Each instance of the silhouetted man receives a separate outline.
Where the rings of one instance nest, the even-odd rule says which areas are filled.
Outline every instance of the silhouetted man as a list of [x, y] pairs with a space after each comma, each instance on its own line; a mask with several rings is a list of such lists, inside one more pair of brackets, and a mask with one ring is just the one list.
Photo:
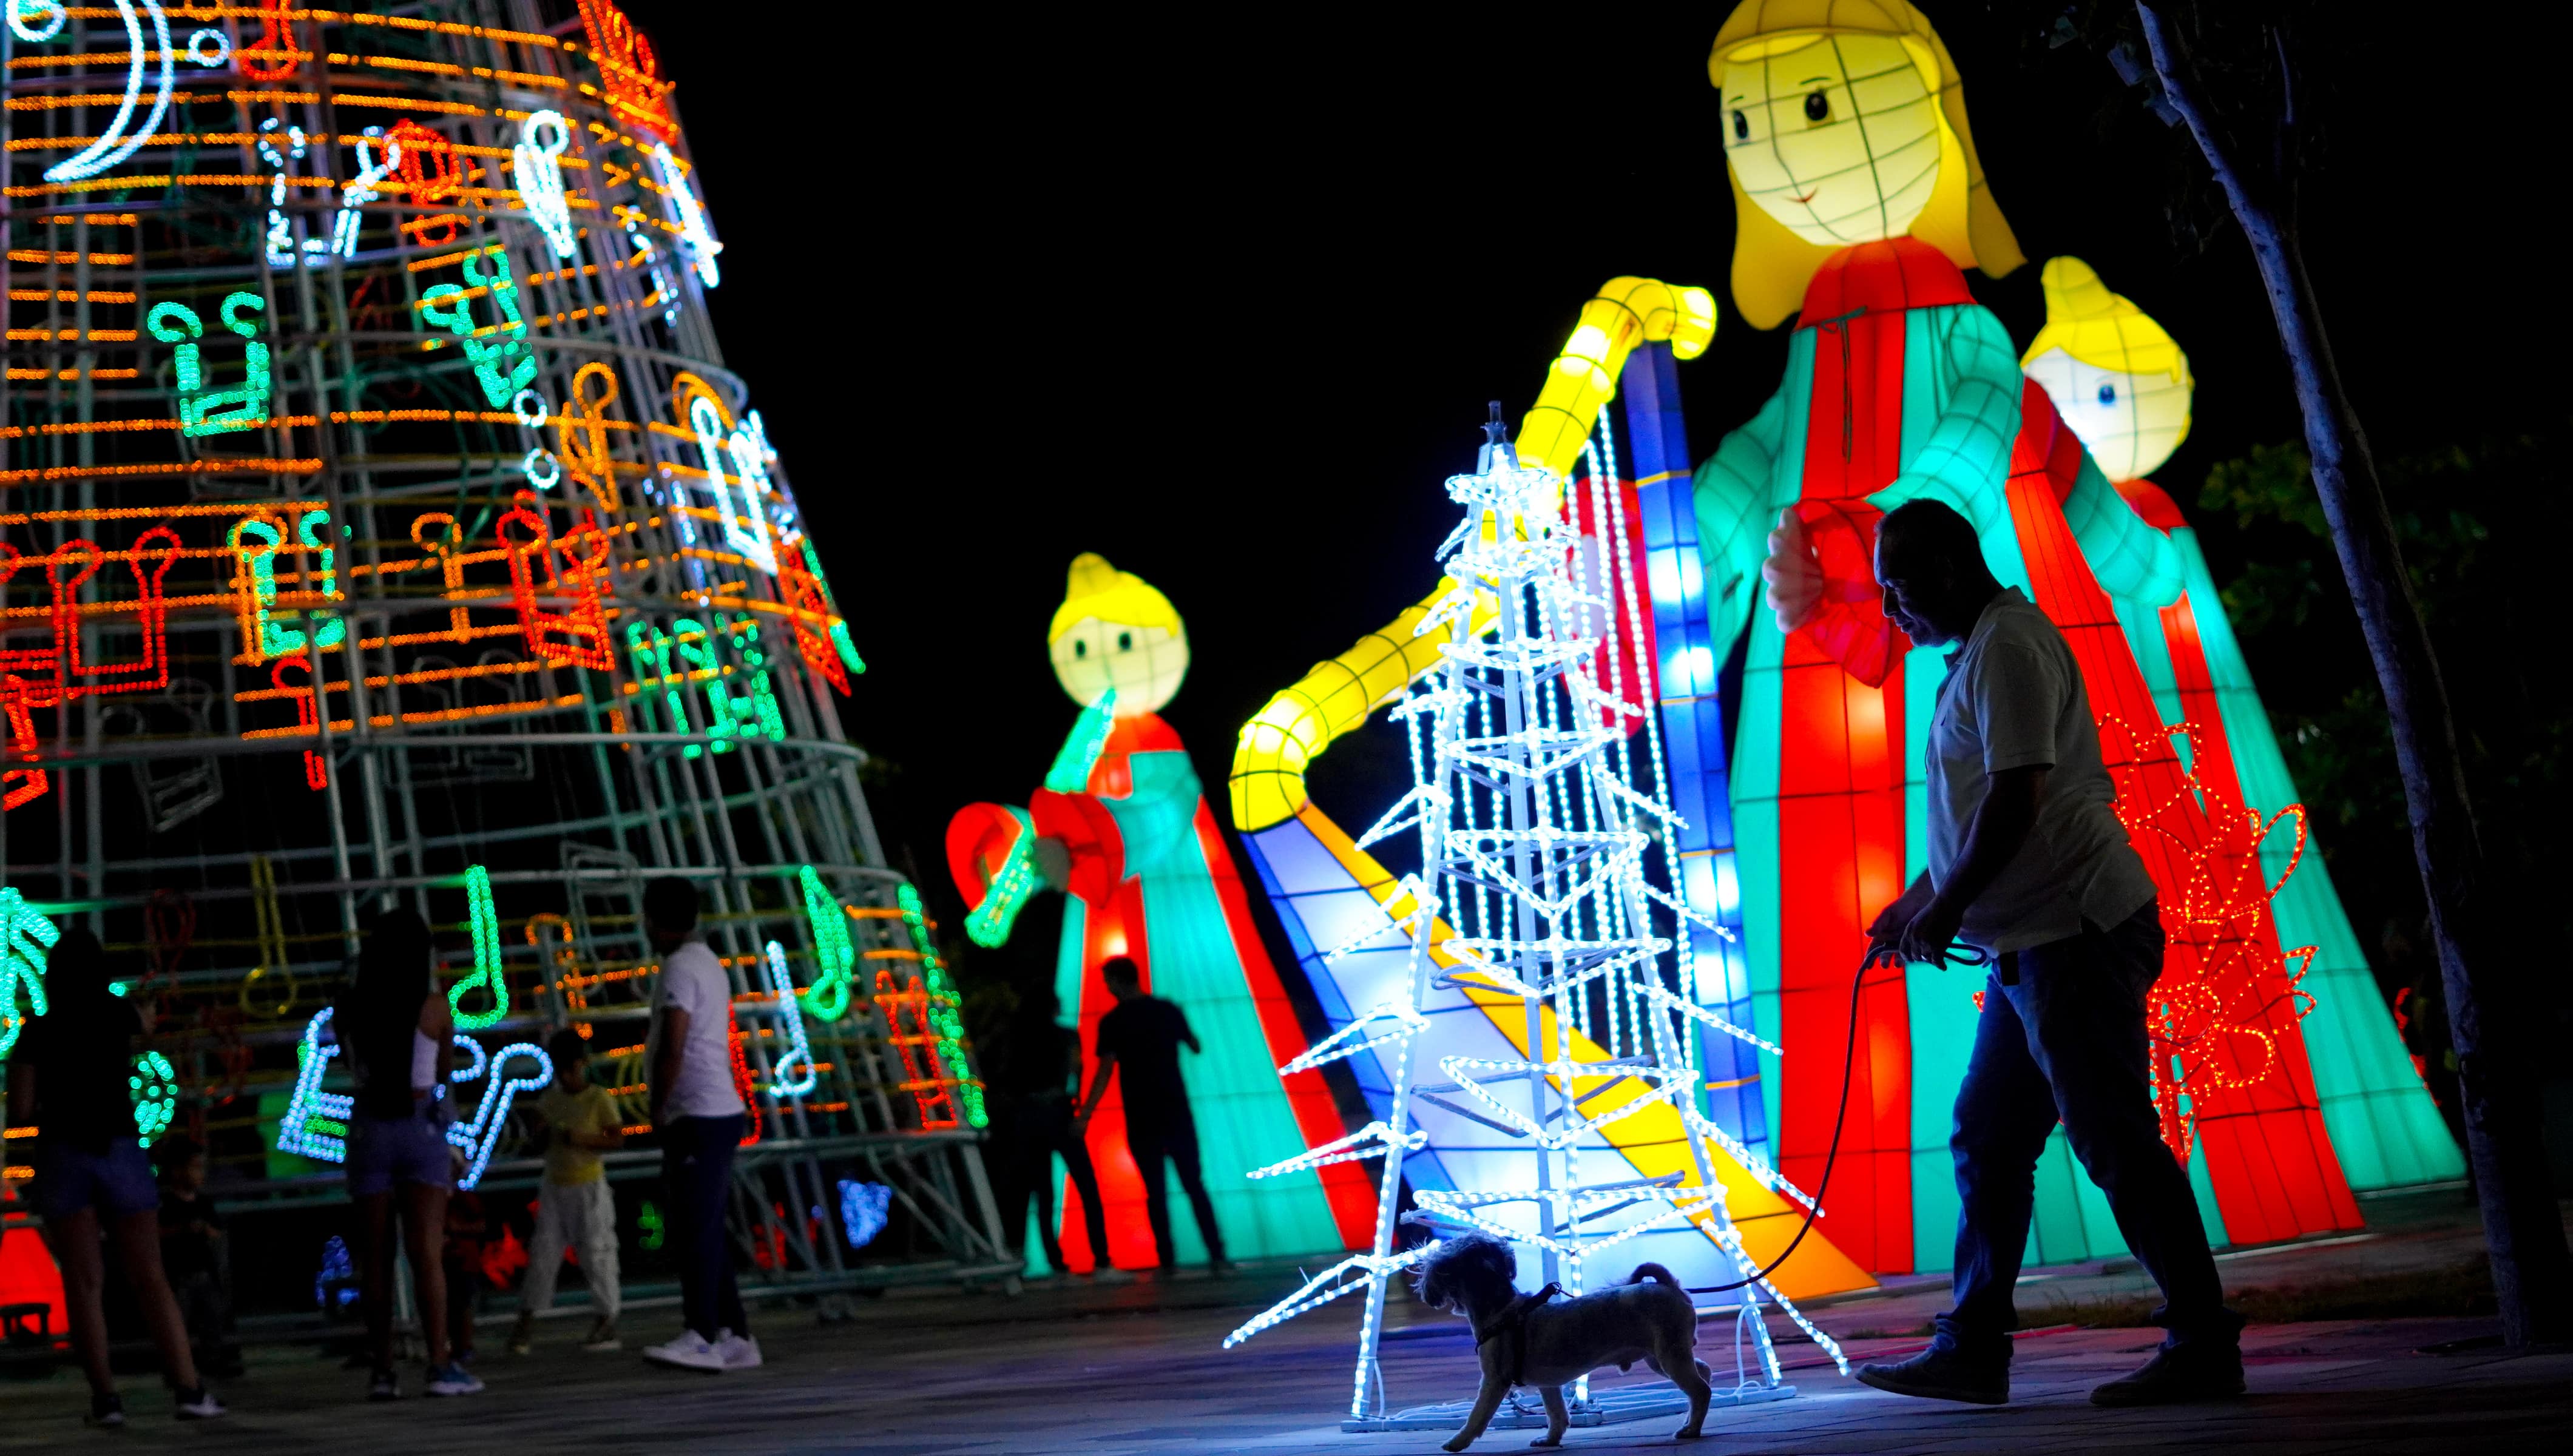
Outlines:
[[1102, 975], [1118, 1003], [1099, 1023], [1094, 1050], [1097, 1067], [1074, 1125], [1075, 1135], [1083, 1133], [1114, 1073], [1124, 1071], [1123, 1099], [1128, 1142], [1144, 1183], [1148, 1216], [1162, 1269], [1176, 1267], [1164, 1170], [1165, 1159], [1175, 1168], [1188, 1197], [1216, 1273], [1231, 1268], [1201, 1170], [1197, 1132], [1177, 1059], [1183, 1043], [1193, 1052], [1203, 1052], [1180, 1007], [1143, 992], [1139, 970], [1131, 959], [1120, 957], [1105, 962]]
[[1939, 1317], [1932, 1347], [1906, 1362], [1863, 1366], [1861, 1381], [1900, 1394], [1991, 1404], [2007, 1401], [2015, 1288], [2031, 1226], [2034, 1169], [2059, 1116], [2085, 1169], [2106, 1194], [2121, 1231], [2165, 1298], [2152, 1318], [2168, 1330], [2162, 1347], [2143, 1369], [2093, 1390], [2095, 1404], [2132, 1405], [2238, 1396], [2244, 1388], [2238, 1338], [2185, 1174], [2159, 1137], [2147, 1053], [2146, 996], [2162, 970], [2164, 942], [2152, 884], [2113, 809], [2115, 797], [2078, 662], [2057, 627], [2017, 589], [2004, 589], [1988, 570], [1974, 528], [1949, 506], [1926, 498], [1900, 506], [1882, 521], [1875, 558], [1886, 614], [1921, 646], [1953, 646], [1926, 752], [1929, 871], [1871, 926], [1870, 964], [1943, 963], [1959, 940], [1993, 958], [1974, 1049], [1955, 1105], [1952, 1150], [1961, 1202], [1950, 1311]]

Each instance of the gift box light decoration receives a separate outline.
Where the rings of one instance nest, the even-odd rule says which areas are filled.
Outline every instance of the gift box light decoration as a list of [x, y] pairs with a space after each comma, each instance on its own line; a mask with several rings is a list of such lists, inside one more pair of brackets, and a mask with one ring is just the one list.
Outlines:
[[[1676, 832], [1676, 817], [1627, 726], [1651, 711], [1634, 700], [1613, 636], [1641, 634], [1640, 602], [1584, 542], [1555, 472], [1521, 462], [1503, 437], [1497, 406], [1476, 470], [1446, 483], [1464, 515], [1439, 552], [1447, 588], [1412, 630], [1437, 640], [1438, 663], [1390, 713], [1407, 738], [1415, 784], [1353, 847], [1411, 834], [1423, 867], [1383, 901], [1384, 924], [1323, 960], [1370, 952], [1402, 964], [1376, 1004], [1281, 1072], [1365, 1056], [1392, 1068], [1385, 1117], [1358, 1132], [1260, 1170], [1259, 1177], [1370, 1157], [1381, 1159], [1373, 1246], [1325, 1270], [1227, 1338], [1233, 1345], [1291, 1315], [1361, 1290], [1366, 1300], [1348, 1429], [1373, 1429], [1388, 1418], [1375, 1348], [1389, 1282], [1437, 1243], [1395, 1246], [1395, 1214], [1408, 1170], [1417, 1221], [1439, 1236], [1476, 1231], [1530, 1247], [1521, 1277], [1578, 1291], [1647, 1257], [1741, 1285], [1721, 1303], [1737, 1320], [1735, 1403], [1788, 1395], [1760, 1313], [1765, 1292], [1794, 1313], [1747, 1255], [1710, 1150], [1748, 1153], [1701, 1112], [1694, 1025], [1757, 1045], [1761, 1041], [1688, 997], [1672, 932], [1693, 915], [1645, 870], [1653, 848]], [[1419, 1116], [1430, 1109], [1477, 1122], [1511, 1140], [1445, 1138], [1434, 1162], [1411, 1163], [1433, 1142]], [[1663, 1167], [1641, 1168], [1616, 1138], [1649, 1123], [1678, 1124]], [[1479, 1056], [1432, 1022], [1497, 1030]], [[1743, 1163], [1768, 1189], [1804, 1197], [1756, 1162]], [[1594, 470], [1598, 495], [1615, 488]]]
[[[326, 8], [12, 5], [9, 356], [0, 420], [0, 793], [22, 943], [49, 907], [75, 905], [110, 946], [141, 944], [144, 899], [157, 889], [191, 896], [202, 924], [191, 953], [152, 989], [172, 1127], [212, 1114], [259, 1125], [274, 1153], [220, 1171], [256, 1206], [344, 1137], [349, 1087], [323, 1004], [376, 912], [400, 904], [435, 926], [457, 1017], [468, 1164], [492, 1171], [531, 1167], [515, 1107], [540, 1081], [547, 1027], [578, 1023], [605, 1054], [638, 1047], [658, 969], [636, 919], [640, 885], [659, 872], [689, 875], [740, 1005], [741, 1055], [761, 1104], [762, 1140], [735, 1207], [819, 1206], [834, 1186], [817, 1149], [865, 1136], [894, 1183], [928, 1189], [929, 1240], [971, 1278], [1019, 1267], [998, 1238], [970, 1122], [920, 1124], [869, 974], [891, 952], [918, 956], [838, 715], [861, 670], [860, 642], [820, 567], [874, 543], [832, 540], [802, 516], [756, 386], [787, 364], [722, 351], [703, 307], [720, 252], [705, 177], [651, 43], [611, 0]], [[923, 1008], [952, 1103], [979, 1111], [951, 984], [934, 976]], [[791, 1228], [767, 1239], [781, 1279], [851, 1277], [843, 1240]], [[28, 957], [0, 969], [12, 1017], [34, 1013]], [[160, 795], [176, 764], [202, 774], [198, 791]]]

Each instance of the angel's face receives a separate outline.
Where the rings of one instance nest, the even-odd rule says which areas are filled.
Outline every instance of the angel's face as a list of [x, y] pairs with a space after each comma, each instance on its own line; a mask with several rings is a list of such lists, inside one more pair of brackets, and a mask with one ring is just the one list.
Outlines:
[[1725, 64], [1720, 84], [1726, 157], [1745, 193], [1762, 211], [1810, 243], [1833, 248], [1902, 236], [1926, 207], [1938, 179], [1942, 148], [1936, 98], [1903, 42], [1887, 36], [1834, 35], [1780, 52]]
[[2045, 390], [2059, 412], [2112, 480], [2139, 480], [2160, 466], [2186, 435], [2190, 418], [2190, 384], [2184, 372], [2126, 372], [2082, 363], [2061, 349], [2050, 349], [2027, 363], [2025, 373]]
[[1115, 716], [1133, 717], [1158, 711], [1175, 697], [1189, 667], [1190, 655], [1185, 628], [1141, 627], [1093, 618], [1083, 618], [1052, 643], [1051, 658], [1057, 677], [1067, 694], [1083, 706], [1090, 706], [1110, 687], [1116, 690]]

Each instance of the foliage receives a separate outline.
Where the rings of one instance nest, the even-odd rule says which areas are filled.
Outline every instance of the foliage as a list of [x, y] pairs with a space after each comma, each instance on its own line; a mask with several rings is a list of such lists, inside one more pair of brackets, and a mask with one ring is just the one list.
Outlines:
[[[2431, 629], [2452, 701], [2482, 838], [2495, 863], [2516, 868], [2555, 861], [2551, 830], [2568, 811], [2563, 751], [2573, 728], [2573, 690], [2543, 645], [2553, 639], [2555, 608], [2546, 532], [2532, 528], [2528, 502], [2553, 500], [2569, 485], [2562, 460], [2573, 421], [2544, 421], [2523, 432], [2460, 440], [2382, 459], [2382, 471], [2406, 577]], [[2387, 962], [2417, 956], [2422, 899], [2384, 703], [2365, 658], [2300, 444], [2262, 445], [2209, 467], [2197, 499], [2203, 518], [2241, 557], [2221, 589], [2352, 922]], [[2389, 986], [2413, 983], [2415, 968], [2381, 963], [2377, 971]]]

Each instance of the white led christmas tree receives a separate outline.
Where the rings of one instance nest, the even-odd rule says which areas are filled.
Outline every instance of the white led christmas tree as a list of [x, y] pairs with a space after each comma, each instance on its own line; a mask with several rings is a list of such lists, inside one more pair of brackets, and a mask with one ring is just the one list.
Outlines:
[[[1407, 976], [1384, 981], [1384, 998], [1281, 1073], [1367, 1054], [1391, 1074], [1389, 1113], [1357, 1132], [1251, 1175], [1269, 1176], [1325, 1162], [1383, 1157], [1373, 1246], [1325, 1270], [1227, 1338], [1230, 1346], [1280, 1321], [1361, 1289], [1367, 1294], [1348, 1430], [1452, 1426], [1462, 1403], [1388, 1413], [1375, 1353], [1389, 1282], [1436, 1247], [1437, 1238], [1400, 1250], [1394, 1237], [1407, 1155], [1436, 1152], [1445, 1187], [1415, 1176], [1410, 1221], [1442, 1237], [1478, 1231], [1516, 1244], [1524, 1287], [1555, 1281], [1574, 1295], [1686, 1242], [1717, 1255], [1744, 1287], [1717, 1302], [1736, 1313], [1737, 1378], [1719, 1404], [1786, 1397], [1760, 1308], [1761, 1279], [1733, 1230], [1708, 1144], [1770, 1187], [1801, 1196], [1701, 1112], [1691, 1018], [1774, 1053], [1776, 1049], [1691, 1003], [1685, 938], [1671, 933], [1690, 912], [1646, 871], [1674, 824], [1657, 761], [1629, 741], [1640, 709], [1616, 681], [1622, 638], [1640, 634], [1630, 594], [1615, 590], [1612, 567], [1567, 523], [1562, 479], [1520, 463], [1504, 438], [1496, 407], [1476, 472], [1446, 482], [1464, 517], [1438, 551], [1450, 590], [1418, 631], [1445, 634], [1440, 662], [1391, 713], [1409, 739], [1415, 785], [1360, 839], [1359, 848], [1412, 831], [1422, 870], [1393, 885], [1375, 930], [1325, 958], [1384, 953], [1408, 939]], [[1669, 1385], [1591, 1395], [1573, 1391], [1577, 1424], [1679, 1410], [1682, 1397]], [[1650, 1174], [1617, 1125], [1644, 1112], [1678, 1119], [1687, 1149]], [[1836, 1355], [1838, 1350], [1780, 1298], [1781, 1307]], [[1594, 453], [1591, 488], [1613, 491]]]

